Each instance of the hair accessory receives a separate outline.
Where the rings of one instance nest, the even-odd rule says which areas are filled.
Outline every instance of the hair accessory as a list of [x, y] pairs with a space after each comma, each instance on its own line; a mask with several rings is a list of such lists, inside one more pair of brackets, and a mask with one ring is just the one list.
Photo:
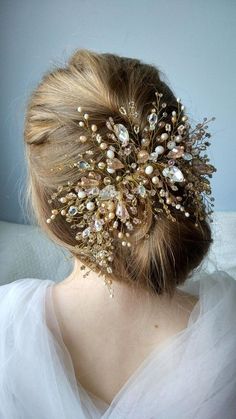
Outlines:
[[[129, 239], [131, 231], [138, 225], [145, 222], [147, 213], [145, 209], [138, 218], [137, 206], [151, 200], [154, 217], [158, 220], [158, 213], [165, 212], [168, 219], [175, 222], [174, 212], [181, 211], [185, 217], [195, 216], [195, 225], [213, 212], [214, 198], [210, 198], [211, 190], [210, 183], [206, 176], [211, 177], [216, 168], [210, 164], [207, 155], [200, 156], [201, 151], [211, 144], [206, 140], [212, 135], [205, 131], [209, 127], [205, 124], [216, 118], [204, 119], [192, 129], [187, 117], [183, 112], [185, 108], [178, 97], [176, 107], [172, 103], [169, 107], [177, 109], [167, 113], [168, 105], [161, 101], [162, 93], [155, 92], [156, 97], [146, 117], [147, 124], [142, 128], [138, 123], [139, 116], [134, 101], [130, 101], [127, 110], [123, 105], [119, 109], [122, 123], [115, 123], [111, 116], [104, 122], [103, 133], [99, 133], [97, 125], [89, 123], [90, 115], [78, 107], [78, 111], [81, 117], [79, 123], [82, 133], [78, 140], [85, 148], [78, 156], [78, 160], [69, 167], [78, 168], [78, 181], [74, 184], [69, 182], [65, 185], [58, 186], [56, 193], [52, 194], [48, 203], [57, 202], [47, 223], [60, 216], [70, 223], [77, 241], [76, 247], [81, 258], [90, 258], [92, 266], [98, 266], [110, 293], [110, 297], [114, 296], [111, 286], [112, 280], [105, 276], [112, 273], [114, 239], [119, 238], [123, 246], [131, 246]], [[81, 269], [86, 269], [84, 264]]]

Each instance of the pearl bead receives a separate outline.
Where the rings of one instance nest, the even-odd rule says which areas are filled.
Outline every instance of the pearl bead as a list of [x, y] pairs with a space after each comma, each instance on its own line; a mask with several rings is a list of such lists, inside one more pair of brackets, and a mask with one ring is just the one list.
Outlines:
[[45, 221], [49, 224], [50, 222], [51, 224], [51, 219], [50, 218]]
[[161, 140], [163, 140], [163, 141], [168, 139], [169, 135], [167, 133], [163, 133], [162, 135], [161, 133]]
[[78, 195], [78, 197], [82, 199], [83, 198], [87, 195], [86, 194], [84, 191], [79, 191], [77, 195]]
[[119, 232], [118, 234], [118, 238], [123, 238], [123, 232]]
[[94, 123], [91, 127], [92, 131], [95, 132], [97, 131], [97, 127]]
[[114, 157], [114, 151], [109, 149], [107, 152], [107, 157], [111, 159], [115, 158]]
[[185, 212], [185, 216], [188, 217], [191, 215], [187, 212]]
[[53, 209], [52, 212], [52, 214], [56, 214], [54, 215], [58, 214], [58, 210], [57, 209]]
[[186, 115], [182, 117], [182, 121], [187, 121], [188, 117]]
[[80, 121], [79, 124], [80, 127], [84, 127], [84, 122], [82, 121]]
[[162, 154], [165, 150], [163, 146], [160, 145], [155, 148], [155, 152], [159, 154]]
[[178, 135], [178, 136], [175, 137], [175, 141], [179, 143], [180, 141], [181, 143], [182, 137]]
[[100, 146], [101, 149], [103, 150], [107, 149], [108, 145], [105, 143], [101, 143]]
[[151, 165], [147, 166], [145, 169], [145, 173], [149, 175], [153, 172], [154, 169], [153, 168]]
[[86, 204], [86, 208], [90, 211], [91, 211], [95, 208], [95, 204], [93, 202], [89, 202]]
[[112, 212], [110, 212], [108, 216], [110, 220], [111, 219], [114, 219], [115, 218], [115, 214]]
[[55, 219], [56, 215], [54, 214], [52, 215], [51, 216], [50, 218], [52, 219]]
[[66, 215], [66, 210], [61, 210], [61, 215]]
[[177, 144], [173, 141], [169, 141], [167, 144], [167, 148], [170, 150], [172, 150], [176, 145]]
[[126, 246], [127, 242], [126, 244], [126, 241], [122, 241], [122, 246]]
[[127, 244], [128, 247], [131, 247], [131, 243], [129, 241]]
[[85, 143], [87, 141], [87, 137], [83, 135], [82, 135], [79, 137], [80, 141], [80, 142]]
[[154, 184], [158, 184], [159, 180], [160, 179], [156, 176], [155, 175], [152, 179], [152, 183]]
[[78, 112], [81, 112], [82, 110], [82, 109], [80, 105], [77, 109]]
[[86, 112], [84, 115], [84, 119], [88, 120], [89, 116]]
[[67, 199], [65, 197], [61, 197], [59, 200], [61, 201], [59, 202], [66, 203]]

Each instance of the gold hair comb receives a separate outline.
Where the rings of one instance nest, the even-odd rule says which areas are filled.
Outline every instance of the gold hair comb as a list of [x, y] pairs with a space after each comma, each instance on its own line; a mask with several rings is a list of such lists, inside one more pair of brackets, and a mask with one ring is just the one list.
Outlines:
[[[129, 239], [131, 231], [138, 225], [145, 222], [147, 213], [144, 209], [141, 218], [137, 216], [137, 207], [147, 201], [151, 202], [154, 216], [158, 220], [158, 213], [165, 212], [168, 219], [174, 222], [173, 208], [182, 212], [185, 217], [195, 216], [195, 225], [213, 212], [212, 210], [214, 198], [210, 198], [211, 190], [210, 183], [206, 176], [211, 177], [216, 168], [210, 164], [207, 155], [200, 156], [201, 151], [211, 144], [207, 140], [211, 135], [206, 131], [208, 122], [215, 120], [214, 116], [208, 121], [206, 117], [193, 130], [183, 112], [185, 107], [181, 104], [181, 100], [177, 98], [176, 109], [169, 114], [166, 110], [167, 104], [161, 101], [163, 94], [155, 92], [156, 97], [147, 116], [147, 124], [142, 130], [138, 123], [138, 114], [134, 101], [130, 101], [128, 109], [122, 106], [118, 109], [124, 123], [114, 123], [112, 116], [105, 121], [106, 133], [102, 135], [98, 131], [97, 125], [89, 123], [91, 116], [80, 107], [77, 109], [81, 117], [79, 127], [84, 131], [77, 140], [87, 148], [83, 153], [78, 154], [78, 159], [71, 167], [78, 169], [78, 181], [74, 184], [70, 182], [57, 188], [57, 192], [51, 195], [50, 203], [58, 201], [47, 220], [48, 224], [60, 214], [70, 224], [77, 242], [75, 246], [81, 256], [89, 257], [93, 265], [98, 267], [110, 292], [110, 297], [115, 296], [111, 289], [112, 280], [105, 277], [107, 273], [112, 274], [114, 238], [119, 238], [123, 246], [131, 246]], [[82, 269], [87, 268], [83, 264]]]

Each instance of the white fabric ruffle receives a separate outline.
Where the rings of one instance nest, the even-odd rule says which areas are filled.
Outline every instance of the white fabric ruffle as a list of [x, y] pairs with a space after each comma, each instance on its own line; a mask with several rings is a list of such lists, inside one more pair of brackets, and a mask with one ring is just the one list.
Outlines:
[[0, 286], [0, 419], [83, 419], [87, 418], [140, 419], [236, 419], [236, 280], [225, 272], [216, 270], [212, 273], [199, 273], [193, 281], [188, 279], [181, 289], [199, 296], [199, 300], [191, 313], [187, 328], [168, 339], [163, 345], [153, 350], [121, 389], [109, 405], [85, 390], [77, 380], [70, 355], [62, 339], [53, 304], [52, 295], [54, 281], [49, 279], [45, 280], [30, 278], [19, 279], [9, 284]]

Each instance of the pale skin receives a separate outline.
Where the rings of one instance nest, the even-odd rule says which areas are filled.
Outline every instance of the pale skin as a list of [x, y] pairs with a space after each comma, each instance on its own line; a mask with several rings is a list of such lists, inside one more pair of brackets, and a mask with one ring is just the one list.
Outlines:
[[70, 275], [55, 285], [53, 295], [55, 310], [64, 341], [73, 361], [76, 377], [84, 388], [109, 404], [128, 379], [155, 347], [163, 343], [168, 338], [186, 328], [190, 314], [199, 298], [178, 290], [171, 301], [165, 296], [152, 296], [145, 290], [133, 290], [124, 283], [117, 281], [113, 281], [114, 298], [110, 298], [108, 290], [104, 285], [102, 277], [92, 271], [87, 278], [83, 278], [83, 271], [80, 270], [81, 262], [74, 258], [74, 268]]

